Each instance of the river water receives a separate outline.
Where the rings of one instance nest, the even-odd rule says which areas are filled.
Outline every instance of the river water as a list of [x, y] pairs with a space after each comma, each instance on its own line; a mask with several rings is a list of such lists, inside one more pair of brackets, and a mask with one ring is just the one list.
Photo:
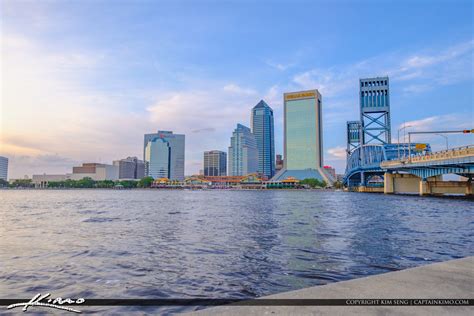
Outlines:
[[[94, 298], [249, 298], [397, 270], [474, 254], [474, 202], [460, 199], [321, 191], [212, 191], [122, 190], [6, 190], [0, 191], [0, 298], [30, 298], [39, 293], [50, 293], [54, 296]], [[118, 312], [145, 313], [151, 309], [136, 307], [82, 307], [83, 310], [114, 314]], [[190, 307], [171, 307], [157, 310], [166, 313], [189, 311]]]

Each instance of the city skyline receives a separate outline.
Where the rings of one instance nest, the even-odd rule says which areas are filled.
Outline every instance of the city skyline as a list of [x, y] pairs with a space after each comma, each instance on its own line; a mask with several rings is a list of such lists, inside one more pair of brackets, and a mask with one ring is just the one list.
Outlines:
[[[283, 154], [283, 92], [317, 88], [324, 97], [324, 161], [342, 173], [345, 165], [345, 122], [357, 117], [359, 78], [390, 76], [392, 127], [394, 131], [406, 122], [414, 130], [469, 128], [473, 120], [472, 27], [472, 3], [460, 0], [455, 7], [441, 1], [428, 6], [423, 2], [411, 3], [408, 15], [404, 3], [386, 4], [383, 8], [364, 1], [345, 7], [325, 2], [304, 5], [309, 8], [288, 15], [286, 3], [273, 4], [271, 18], [266, 13], [269, 5], [227, 3], [210, 5], [173, 3], [134, 4], [125, 2], [111, 7], [106, 2], [74, 3], [25, 3], [3, 1], [2, 5], [3, 17], [2, 40], [2, 118], [0, 155], [9, 157], [9, 179], [40, 173], [59, 174], [82, 162], [111, 162], [119, 157], [140, 156], [143, 133], [160, 129], [167, 129], [187, 135], [186, 158], [186, 174], [196, 174], [202, 167], [202, 152], [207, 149], [228, 147], [228, 137], [237, 121], [250, 126], [248, 110], [262, 98], [273, 108], [275, 120], [275, 154]], [[472, 143], [472, 135], [449, 136], [449, 143], [454, 146]], [[360, 15], [385, 16], [384, 27], [374, 28], [373, 21], [360, 19]], [[419, 140], [429, 142], [434, 150], [444, 148], [444, 139], [438, 136]], [[312, 7], [318, 9], [322, 27], [315, 30], [312, 26]], [[235, 49], [235, 47], [254, 47], [259, 49]], [[371, 31], [371, 36], [363, 36], [366, 29]]]

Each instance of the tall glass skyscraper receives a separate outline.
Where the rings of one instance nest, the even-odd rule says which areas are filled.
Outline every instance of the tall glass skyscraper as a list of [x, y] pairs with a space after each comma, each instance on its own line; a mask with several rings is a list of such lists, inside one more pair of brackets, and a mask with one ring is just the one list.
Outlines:
[[7, 180], [8, 178], [8, 158], [0, 156], [0, 179]]
[[249, 128], [241, 124], [237, 124], [237, 126], [233, 133], [228, 151], [228, 176], [241, 176], [257, 172], [258, 166], [258, 154], [257, 145], [255, 137]]
[[213, 150], [211, 151], [204, 151], [204, 176], [227, 176], [227, 155], [224, 151]]
[[322, 109], [322, 98], [318, 90], [284, 93], [284, 166], [282, 170], [276, 174], [272, 180], [283, 180], [290, 176], [302, 180], [306, 178], [314, 178], [328, 182], [329, 180], [322, 169], [323, 164]]
[[146, 174], [154, 178], [167, 178], [171, 180], [184, 180], [185, 148], [185, 135], [178, 134], [174, 134], [170, 131], [158, 131], [157, 133], [151, 134], [145, 134], [144, 139], [144, 159], [146, 163]]
[[252, 110], [251, 116], [252, 130], [256, 140], [258, 152], [258, 167], [257, 171], [270, 178], [275, 174], [275, 159], [274, 136], [274, 122], [273, 111], [265, 101], [261, 100]]

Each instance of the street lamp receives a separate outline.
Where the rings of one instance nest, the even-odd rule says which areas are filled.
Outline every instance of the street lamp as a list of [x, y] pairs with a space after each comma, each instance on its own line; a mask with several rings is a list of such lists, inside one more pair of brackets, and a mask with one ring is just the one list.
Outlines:
[[446, 150], [447, 150], [449, 149], [448, 138], [446, 135], [440, 134], [435, 134], [444, 138], [445, 138], [446, 144]]
[[[409, 127], [413, 127], [410, 125], [404, 125], [404, 126], [398, 129], [398, 136], [397, 134], [398, 142], [398, 160], [400, 160], [400, 131], [401, 131]], [[405, 138], [404, 136], [404, 140], [405, 142]], [[404, 154], [405, 156], [405, 152], [404, 150]], [[410, 144], [409, 145], [410, 147]]]

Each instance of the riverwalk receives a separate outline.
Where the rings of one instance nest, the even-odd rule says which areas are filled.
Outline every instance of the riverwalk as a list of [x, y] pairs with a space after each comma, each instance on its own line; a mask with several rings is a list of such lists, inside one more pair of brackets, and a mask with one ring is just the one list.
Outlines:
[[[447, 261], [404, 270], [319, 286], [262, 297], [266, 299], [401, 299], [474, 299], [474, 256], [465, 258]], [[237, 306], [227, 305], [202, 310], [188, 314], [193, 316], [212, 315], [346, 315], [474, 315], [474, 306]]]

